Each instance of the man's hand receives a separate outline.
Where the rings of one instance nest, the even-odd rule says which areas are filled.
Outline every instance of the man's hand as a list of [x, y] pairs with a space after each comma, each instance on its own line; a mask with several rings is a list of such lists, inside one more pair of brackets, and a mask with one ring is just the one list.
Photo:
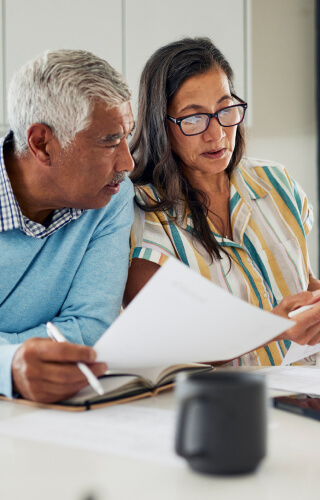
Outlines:
[[88, 384], [86, 377], [85, 377], [77, 366], [75, 362], [82, 362], [88, 364], [93, 373], [97, 376], [101, 376], [107, 369], [106, 363], [95, 363], [96, 354], [93, 348], [81, 345], [73, 344], [68, 342], [62, 343], [54, 343], [49, 339], [33, 338], [28, 340], [17, 350], [13, 359], [12, 367], [13, 389], [25, 398], [34, 401], [46, 403], [56, 402], [70, 397]]
[[274, 339], [275, 340], [290, 340], [302, 345], [314, 345], [320, 342], [320, 291], [318, 290], [313, 292], [309, 291], [290, 296], [284, 298], [279, 305], [274, 308], [272, 312], [280, 316], [287, 317], [290, 312], [302, 306], [316, 304], [313, 308], [295, 315], [293, 319], [297, 324]]

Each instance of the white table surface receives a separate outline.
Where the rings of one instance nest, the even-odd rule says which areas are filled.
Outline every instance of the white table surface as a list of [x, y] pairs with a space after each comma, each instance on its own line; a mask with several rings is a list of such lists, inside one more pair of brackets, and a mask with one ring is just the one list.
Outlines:
[[[91, 498], [95, 500], [150, 500], [177, 499], [181, 500], [216, 499], [275, 500], [319, 498], [320, 456], [320, 422], [279, 410], [270, 409], [268, 432], [268, 455], [254, 474], [227, 478], [208, 476], [193, 472], [187, 467], [173, 467], [97, 452], [80, 450], [4, 436], [0, 435], [0, 499], [7, 500], [82, 500]], [[166, 393], [156, 397], [138, 401], [129, 404], [152, 408], [175, 408], [174, 393]], [[0, 428], [1, 421], [13, 416], [22, 415], [36, 410], [9, 402], [0, 402]]]

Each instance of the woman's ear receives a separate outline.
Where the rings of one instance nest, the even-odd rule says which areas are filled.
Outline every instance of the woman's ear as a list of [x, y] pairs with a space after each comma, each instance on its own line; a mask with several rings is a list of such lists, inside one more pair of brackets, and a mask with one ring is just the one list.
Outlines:
[[39, 123], [35, 123], [30, 126], [27, 133], [27, 139], [30, 153], [33, 155], [36, 160], [47, 165], [51, 165], [50, 150], [49, 144], [53, 140], [54, 136], [51, 129], [47, 125]]

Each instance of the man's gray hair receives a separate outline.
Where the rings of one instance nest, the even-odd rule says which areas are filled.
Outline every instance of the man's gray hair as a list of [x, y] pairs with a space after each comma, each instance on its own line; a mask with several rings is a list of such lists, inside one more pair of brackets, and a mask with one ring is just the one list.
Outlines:
[[11, 81], [8, 92], [8, 115], [10, 127], [14, 134], [16, 152], [21, 155], [28, 150], [27, 135], [28, 128], [34, 123], [42, 123], [49, 126], [59, 141], [62, 147], [66, 147], [79, 131], [83, 130], [89, 126], [94, 105], [99, 100], [105, 102], [108, 107], [112, 108], [130, 100], [131, 92], [123, 76], [102, 59], [89, 52], [81, 50], [63, 50], [47, 51], [26, 64], [16, 72]]

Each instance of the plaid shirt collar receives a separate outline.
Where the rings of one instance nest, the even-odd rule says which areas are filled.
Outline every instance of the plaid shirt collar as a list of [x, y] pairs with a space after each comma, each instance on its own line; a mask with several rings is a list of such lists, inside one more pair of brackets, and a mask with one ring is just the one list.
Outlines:
[[59, 209], [54, 211], [48, 228], [39, 223], [30, 220], [22, 214], [16, 198], [13, 192], [11, 184], [4, 163], [4, 154], [3, 150], [5, 142], [13, 141], [13, 133], [9, 131], [8, 135], [0, 140], [0, 232], [8, 231], [16, 229], [20, 230], [26, 235], [37, 238], [44, 238], [50, 235], [70, 222], [78, 218], [83, 214], [84, 210], [80, 209], [66, 208]]

